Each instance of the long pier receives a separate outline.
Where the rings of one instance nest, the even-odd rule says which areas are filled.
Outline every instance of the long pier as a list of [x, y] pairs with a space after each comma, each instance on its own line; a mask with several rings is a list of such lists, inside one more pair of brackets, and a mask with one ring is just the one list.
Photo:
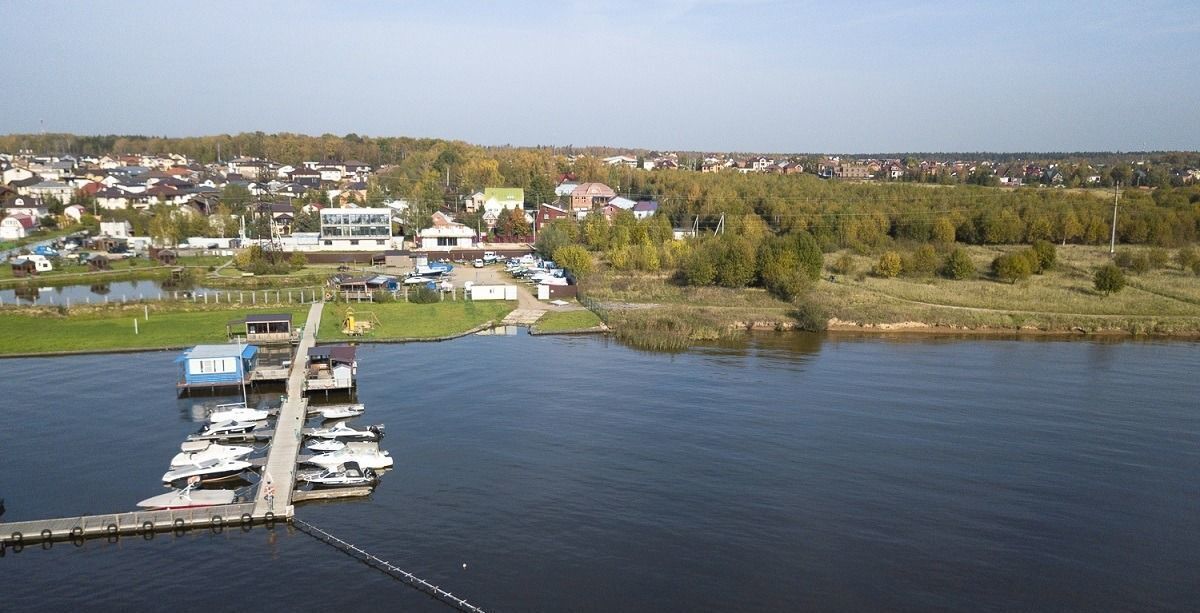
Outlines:
[[[0, 552], [5, 547], [21, 547], [35, 543], [171, 531], [202, 527], [217, 529], [231, 526], [290, 519], [295, 515], [292, 500], [303, 425], [307, 410], [307, 401], [303, 393], [305, 362], [302, 357], [293, 360], [289, 374], [286, 400], [280, 410], [260, 482], [252, 502], [186, 509], [150, 510], [4, 523], [0, 523]], [[324, 304], [318, 302], [311, 305], [302, 338], [297, 348], [296, 356], [304, 356], [315, 343]]]

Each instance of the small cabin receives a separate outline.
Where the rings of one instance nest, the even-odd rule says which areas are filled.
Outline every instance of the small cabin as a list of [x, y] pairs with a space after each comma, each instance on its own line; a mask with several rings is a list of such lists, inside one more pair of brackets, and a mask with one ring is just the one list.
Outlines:
[[159, 249], [150, 256], [158, 263], [165, 266], [175, 266], [178, 258], [177, 254], [174, 250], [166, 249]]
[[23, 277], [34, 276], [38, 273], [36, 263], [32, 260], [24, 258], [18, 258], [11, 261], [12, 273], [13, 277]]
[[256, 364], [257, 347], [253, 345], [231, 344], [222, 345], [198, 345], [184, 352], [176, 361], [180, 366], [180, 378], [177, 386], [180, 390], [191, 388], [212, 388], [234, 386], [241, 386], [249, 381], [249, 376]]
[[89, 271], [104, 271], [111, 270], [111, 265], [108, 257], [100, 254], [94, 254], [87, 258], [87, 263]]
[[248, 315], [244, 321], [245, 337], [248, 342], [261, 343], [289, 343], [298, 341], [298, 336], [292, 328], [292, 315], [288, 313], [274, 313], [272, 314], [256, 314]]
[[311, 348], [308, 353], [308, 361], [306, 373], [306, 390], [326, 390], [349, 389], [354, 386], [357, 371], [356, 348], [350, 345], [330, 345]]

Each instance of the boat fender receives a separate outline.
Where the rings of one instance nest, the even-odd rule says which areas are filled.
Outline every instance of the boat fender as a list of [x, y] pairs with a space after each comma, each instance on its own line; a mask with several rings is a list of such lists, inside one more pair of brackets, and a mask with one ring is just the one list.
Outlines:
[[47, 528], [48, 529], [44, 529], [40, 532], [43, 541], [48, 541], [52, 539], [53, 534], [51, 530]]
[[116, 523], [110, 523], [106, 529], [109, 535], [115, 535], [118, 531], [118, 527]]
[[83, 538], [84, 531], [81, 526], [76, 526], [71, 529], [70, 534], [71, 538], [74, 539], [78, 538], [81, 539]]
[[243, 513], [241, 517], [242, 524], [251, 524], [253, 519], [251, 513]]
[[11, 535], [11, 539], [14, 543], [14, 545], [21, 545], [23, 541], [23, 534], [18, 531], [14, 531]]
[[152, 534], [154, 530], [154, 522], [147, 520], [142, 525], [143, 533], [148, 533]]
[[267, 526], [272, 527], [275, 522], [275, 514], [271, 511], [267, 511], [264, 515], [264, 520]]
[[185, 528], [185, 520], [182, 518], [176, 518], [174, 522], [174, 529], [177, 531], [183, 531]]
[[223, 519], [221, 515], [216, 515], [211, 517], [211, 525], [213, 532], [219, 532], [223, 530]]

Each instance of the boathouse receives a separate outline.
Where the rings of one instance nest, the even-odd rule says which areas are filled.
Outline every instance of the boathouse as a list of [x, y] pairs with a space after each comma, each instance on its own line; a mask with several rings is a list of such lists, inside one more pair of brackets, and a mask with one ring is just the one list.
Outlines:
[[315, 347], [308, 351], [308, 363], [306, 373], [306, 390], [336, 390], [349, 389], [354, 386], [357, 368], [356, 355], [356, 347], [349, 345], [330, 345]]
[[177, 387], [182, 391], [194, 388], [213, 388], [239, 386], [249, 382], [249, 375], [255, 366], [258, 349], [255, 345], [226, 344], [224, 345], [198, 345], [184, 352], [176, 361], [180, 366], [180, 377]]
[[244, 331], [244, 337], [246, 341], [259, 344], [284, 343], [293, 343], [299, 341], [299, 330], [292, 330], [292, 315], [288, 313], [267, 313], [265, 314], [252, 314], [241, 320], [230, 322], [230, 338], [241, 336], [233, 331], [234, 326]]

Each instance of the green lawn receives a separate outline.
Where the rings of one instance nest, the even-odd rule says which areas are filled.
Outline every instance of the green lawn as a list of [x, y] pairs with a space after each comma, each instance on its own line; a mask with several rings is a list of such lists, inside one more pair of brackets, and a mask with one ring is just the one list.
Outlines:
[[[31, 309], [0, 311], [0, 355], [66, 351], [88, 351], [168, 347], [226, 342], [226, 323], [254, 312], [292, 312], [295, 325], [302, 325], [307, 313], [307, 307], [267, 307], [260, 309], [209, 309], [151, 304], [149, 320], [143, 319], [143, 306], [72, 309], [66, 317], [53, 309]], [[139, 334], [134, 335], [133, 320], [137, 318]]]
[[536, 322], [535, 328], [537, 332], [543, 333], [590, 329], [602, 324], [600, 318], [589, 309], [570, 311], [549, 311]]
[[[426, 304], [418, 304], [403, 302], [347, 304], [329, 303], [324, 307], [319, 336], [320, 341], [332, 341], [359, 338], [366, 340], [390, 340], [435, 338], [459, 334], [489, 321], [498, 322], [517, 306], [513, 301], [466, 301], [460, 300]], [[379, 321], [379, 326], [365, 337], [348, 337], [341, 332], [347, 306], [353, 307], [359, 321], [370, 321], [372, 313]]]

